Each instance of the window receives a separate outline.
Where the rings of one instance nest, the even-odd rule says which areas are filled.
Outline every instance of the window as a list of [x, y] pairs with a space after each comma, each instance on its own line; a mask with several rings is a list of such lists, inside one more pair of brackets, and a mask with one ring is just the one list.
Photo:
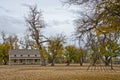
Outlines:
[[37, 59], [35, 59], [35, 62], [37, 62]]
[[16, 63], [16, 60], [14, 60], [14, 63]]
[[21, 57], [23, 56], [22, 54]]
[[22, 60], [19, 61], [22, 63]]
[[13, 56], [16, 57], [16, 55]]
[[37, 55], [34, 56], [37, 57]]

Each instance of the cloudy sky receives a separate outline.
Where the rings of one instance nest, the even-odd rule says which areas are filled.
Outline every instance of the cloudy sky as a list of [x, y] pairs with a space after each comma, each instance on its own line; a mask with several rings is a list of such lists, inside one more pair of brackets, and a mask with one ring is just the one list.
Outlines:
[[45, 29], [44, 30], [45, 35], [50, 36], [57, 33], [63, 33], [67, 35], [68, 36], [69, 36], [73, 33], [74, 29], [73, 22], [75, 15], [70, 11], [72, 11], [72, 7], [67, 6], [63, 6], [63, 4], [59, 1], [61, 0], [0, 0], [0, 32], [3, 31], [9, 34], [24, 34], [26, 30], [27, 26], [26, 28], [25, 17], [27, 16], [29, 9], [27, 6], [28, 5], [37, 5], [39, 10], [40, 8], [43, 12], [43, 16], [46, 24], [47, 24], [47, 28]]

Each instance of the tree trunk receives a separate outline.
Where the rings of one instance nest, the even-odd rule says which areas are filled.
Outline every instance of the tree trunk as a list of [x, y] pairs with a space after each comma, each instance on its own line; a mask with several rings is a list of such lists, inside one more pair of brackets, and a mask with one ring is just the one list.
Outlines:
[[3, 65], [7, 65], [7, 61], [3, 60]]
[[80, 63], [79, 61], [81, 67], [82, 65], [83, 67], [83, 60], [84, 62], [83, 57], [83, 52], [82, 55], [80, 57]]
[[109, 66], [109, 64], [106, 60], [105, 62], [105, 66]]
[[55, 58], [53, 58], [51, 65], [51, 66], [55, 66]]
[[111, 60], [111, 56], [110, 58], [108, 57], [106, 57], [105, 60], [105, 65], [108, 66], [109, 66]]
[[113, 71], [113, 68], [112, 57], [110, 61], [111, 63], [111, 68]]
[[47, 60], [43, 59], [41, 64], [42, 66], [46, 66], [47, 64], [46, 65], [46, 61]]
[[67, 60], [67, 66], [71, 65], [70, 64], [70, 60]]
[[46, 66], [46, 63], [42, 53], [41, 50], [42, 49], [40, 45], [39, 47], [39, 52], [41, 56], [41, 66]]
[[110, 60], [109, 60], [111, 64], [111, 68], [113, 71], [113, 67], [112, 58], [112, 50], [110, 48]]
[[97, 59], [94, 59], [93, 62], [92, 66], [95, 66]]
[[[110, 41], [110, 56], [111, 68], [113, 71], [113, 67], [112, 58], [112, 52], [113, 54], [112, 45]], [[110, 34], [110, 40], [112, 35], [113, 34]]]
[[83, 64], [83, 59], [80, 59], [80, 63], [79, 61], [81, 67]]
[[52, 61], [51, 66], [55, 66], [55, 61], [57, 54], [56, 52], [53, 56], [53, 57]]

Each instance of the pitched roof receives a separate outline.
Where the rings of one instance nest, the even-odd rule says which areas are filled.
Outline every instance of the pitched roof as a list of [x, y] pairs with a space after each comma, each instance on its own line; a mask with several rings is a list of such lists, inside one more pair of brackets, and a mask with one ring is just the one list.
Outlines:
[[12, 54], [35, 54], [39, 55], [39, 50], [31, 49], [17, 49], [15, 50], [9, 50], [9, 54], [11, 55]]

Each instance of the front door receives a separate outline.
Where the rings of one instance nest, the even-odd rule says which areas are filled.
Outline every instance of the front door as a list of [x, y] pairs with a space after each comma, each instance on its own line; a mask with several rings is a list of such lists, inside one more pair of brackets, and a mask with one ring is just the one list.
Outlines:
[[27, 64], [30, 64], [30, 60], [28, 58], [27, 60]]

